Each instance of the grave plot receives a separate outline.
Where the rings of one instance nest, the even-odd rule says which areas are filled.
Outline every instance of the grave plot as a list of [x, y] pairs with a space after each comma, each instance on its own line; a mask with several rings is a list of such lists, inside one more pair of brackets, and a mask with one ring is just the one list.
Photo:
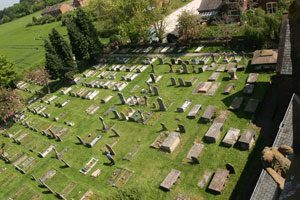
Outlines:
[[53, 120], [56, 121], [60, 120], [62, 118], [67, 115], [67, 112], [63, 112], [61, 113], [55, 117], [53, 117]]
[[[206, 70], [209, 71], [214, 71], [217, 67], [218, 66], [220, 65], [216, 63], [212, 63], [210, 66], [206, 65], [208, 67], [204, 67], [206, 68], [205, 72]], [[203, 70], [203, 72], [204, 72], [204, 71]]]
[[5, 162], [9, 163], [13, 163], [15, 162], [21, 157], [25, 154], [23, 151], [18, 148], [15, 148], [11, 146], [13, 145], [8, 145], [6, 144], [8, 147], [3, 148], [5, 149], [3, 155], [2, 153], [1, 157]]
[[156, 121], [158, 121], [163, 115], [160, 113], [156, 112], [155, 111], [147, 122], [146, 124], [148, 125], [152, 125], [156, 123]]
[[151, 117], [153, 113], [154, 112], [146, 112], [143, 110], [137, 110], [139, 111], [135, 111], [129, 118], [128, 116], [129, 121], [137, 122], [145, 124]]
[[260, 102], [260, 100], [256, 99], [249, 99], [249, 100], [244, 110], [245, 112], [254, 113], [255, 113], [258, 106]]
[[199, 93], [204, 93], [208, 92], [208, 91], [212, 85], [214, 83], [210, 82], [200, 82], [194, 89], [192, 93], [194, 95], [201, 94]]
[[224, 72], [226, 67], [226, 65], [225, 64], [221, 64], [216, 71], [217, 72]]
[[95, 104], [93, 104], [89, 106], [85, 111], [86, 114], [93, 115], [100, 109], [100, 106]]
[[208, 79], [208, 81], [215, 81], [219, 78], [220, 74], [220, 72], [213, 72], [212, 74]]
[[39, 162], [36, 158], [32, 157], [29, 155], [23, 154], [25, 155], [22, 156], [17, 160], [12, 164], [16, 167], [17, 171], [18, 169], [21, 173], [25, 174], [35, 167], [38, 162]]
[[206, 109], [201, 118], [203, 120], [206, 122], [210, 122], [213, 118], [214, 117], [216, 112], [217, 112], [217, 107], [215, 106], [209, 105]]
[[95, 133], [91, 133], [89, 134], [85, 137], [82, 140], [80, 136], [76, 136], [80, 143], [88, 147], [92, 147], [104, 136]]
[[230, 110], [238, 110], [241, 106], [243, 102], [244, 98], [242, 97], [235, 97], [232, 102], [232, 103], [229, 107]]
[[[71, 134], [71, 132], [68, 128], [60, 126], [53, 125], [48, 129], [49, 130], [45, 132], [46, 135], [57, 140], [58, 141], [62, 141], [68, 138]], [[66, 121], [65, 124], [67, 124]]]
[[240, 130], [239, 129], [231, 128], [230, 128], [223, 140], [222, 143], [225, 146], [229, 147], [233, 147], [234, 145], [237, 141], [240, 134]]
[[133, 174], [134, 172], [127, 168], [121, 168], [117, 167], [113, 172], [111, 177], [110, 178], [107, 183], [110, 185], [112, 185], [114, 187], [119, 188], [126, 184], [129, 180]]
[[164, 152], [171, 153], [174, 151], [179, 144], [181, 140], [181, 138], [180, 133], [176, 132], [171, 132], [165, 140], [164, 140], [159, 149]]
[[9, 184], [13, 182], [13, 181], [16, 177], [16, 174], [13, 173], [8, 170], [7, 169], [6, 167], [2, 166], [0, 166], [0, 190], [3, 191], [4, 191], [5, 188], [8, 187]]
[[184, 158], [182, 162], [185, 164], [189, 163], [193, 163], [197, 164], [201, 163], [199, 162], [199, 158], [202, 152], [203, 152], [204, 146], [203, 144], [197, 143], [195, 142], [191, 149], [189, 151], [186, 157], [187, 158]]
[[44, 140], [40, 140], [39, 142], [35, 144], [31, 149], [30, 147], [30, 151], [38, 154], [40, 152], [44, 152], [51, 146], [53, 145], [49, 142], [51, 141]]
[[205, 94], [206, 95], [210, 96], [214, 96], [215, 93], [221, 84], [221, 82], [215, 82], [213, 83], [212, 84], [210, 88], [209, 88]]
[[258, 81], [259, 74], [257, 73], [250, 73], [248, 79], [247, 78], [247, 83], [250, 84], [256, 83], [257, 79]]
[[33, 147], [38, 140], [38, 137], [35, 135], [31, 133], [29, 133], [23, 137], [21, 137], [21, 136], [16, 139], [17, 143], [22, 145], [23, 146], [24, 146], [29, 149]]
[[131, 161], [139, 151], [141, 149], [139, 145], [134, 144], [131, 149], [129, 153], [127, 155], [123, 157], [123, 160]]
[[169, 134], [165, 133], [162, 132], [154, 141], [150, 146], [151, 147], [155, 149], [159, 149], [164, 141], [168, 136], [168, 135]]
[[229, 171], [227, 170], [222, 169], [218, 168], [213, 178], [208, 187], [208, 189], [215, 193], [220, 194], [224, 188], [228, 180], [229, 176]]
[[253, 84], [246, 84], [243, 90], [243, 93], [248, 95], [252, 95], [254, 91], [255, 85]]
[[213, 123], [210, 127], [206, 133], [204, 137], [204, 140], [209, 143], [215, 143], [220, 139], [223, 127], [223, 124], [219, 123]]
[[182, 106], [177, 108], [177, 112], [185, 112], [192, 103], [192, 101], [190, 100], [186, 100], [183, 104]]
[[173, 185], [177, 183], [179, 178], [180, 178], [181, 174], [181, 171], [175, 170], [176, 169], [172, 169], [171, 171], [163, 181], [160, 185], [161, 188], [166, 190], [170, 190]]
[[251, 130], [245, 129], [241, 137], [239, 138], [238, 142], [240, 146], [241, 150], [246, 150], [250, 151], [250, 150], [254, 144], [255, 142], [255, 131], [253, 130]]
[[222, 92], [222, 94], [226, 94], [224, 95], [230, 94], [230, 93], [234, 88], [236, 86], [232, 83], [230, 83], [226, 85]]
[[201, 104], [197, 104], [191, 109], [192, 110], [188, 113], [187, 118], [191, 119], [195, 119], [200, 109], [201, 110], [202, 109], [202, 105]]
[[203, 188], [204, 188], [204, 187], [208, 182], [209, 181], [212, 174], [213, 173], [209, 170], [205, 170], [204, 174], [203, 175], [199, 181], [197, 185], [198, 187]]
[[98, 161], [98, 159], [95, 159], [93, 156], [88, 163], [84, 166], [85, 167], [81, 169], [80, 172], [86, 175], [97, 163]]

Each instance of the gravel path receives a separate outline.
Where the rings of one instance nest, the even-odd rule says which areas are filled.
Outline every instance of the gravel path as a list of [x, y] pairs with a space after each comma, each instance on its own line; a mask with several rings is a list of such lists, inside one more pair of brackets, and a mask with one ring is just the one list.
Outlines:
[[198, 13], [197, 10], [199, 7], [202, 0], [193, 0], [193, 1], [182, 7], [178, 9], [169, 15], [165, 18], [167, 26], [166, 29], [166, 33], [168, 33], [172, 32], [176, 30], [176, 27], [177, 21], [181, 13], [186, 10], [189, 10], [193, 12]]

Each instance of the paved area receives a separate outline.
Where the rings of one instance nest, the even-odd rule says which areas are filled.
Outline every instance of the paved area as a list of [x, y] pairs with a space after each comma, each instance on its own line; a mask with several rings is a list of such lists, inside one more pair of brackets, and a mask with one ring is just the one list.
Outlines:
[[179, 17], [182, 12], [186, 10], [189, 10], [193, 12], [198, 13], [197, 10], [199, 7], [202, 0], [193, 0], [193, 1], [182, 7], [178, 9], [166, 17], [165, 20], [167, 25], [166, 30], [167, 33], [174, 32], [176, 29], [176, 25]]

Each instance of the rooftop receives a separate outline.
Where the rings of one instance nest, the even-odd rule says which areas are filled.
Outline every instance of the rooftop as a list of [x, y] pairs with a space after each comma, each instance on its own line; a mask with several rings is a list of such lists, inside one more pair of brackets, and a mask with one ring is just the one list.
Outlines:
[[269, 49], [270, 50], [258, 50], [254, 52], [253, 58], [251, 64], [254, 65], [272, 64], [276, 64], [277, 62], [278, 53], [277, 50], [273, 50]]

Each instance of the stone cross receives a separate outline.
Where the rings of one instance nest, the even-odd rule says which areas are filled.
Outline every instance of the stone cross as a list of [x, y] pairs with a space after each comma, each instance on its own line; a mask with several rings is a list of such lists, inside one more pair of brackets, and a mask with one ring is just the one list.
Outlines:
[[102, 123], [103, 127], [102, 129], [103, 131], [107, 131], [109, 128], [105, 123], [103, 118], [100, 116], [99, 119]]
[[160, 97], [157, 98], [157, 99], [159, 106], [159, 110], [162, 111], [167, 111], [167, 109], [164, 103], [162, 98]]
[[164, 123], [161, 123], [161, 125], [163, 130], [168, 130], [168, 129]]
[[159, 91], [157, 86], [154, 86], [153, 88], [154, 94], [155, 96], [159, 96]]
[[152, 64], [151, 63], [152, 71], [150, 72], [155, 73], [154, 65]]
[[178, 124], [179, 132], [182, 133], [186, 133], [186, 131], [184, 125], [180, 124]]
[[119, 92], [118, 95], [120, 99], [122, 104], [126, 104], [126, 101], [124, 96], [123, 93]]
[[115, 110], [111, 111], [113, 112], [116, 119], [120, 119], [120, 117], [117, 111]]
[[184, 82], [182, 78], [178, 78], [179, 85], [181, 86], [185, 86], [184, 83]]
[[155, 77], [153, 73], [152, 74], [151, 72], [150, 77], [152, 81], [152, 83], [156, 83], [156, 81]]
[[163, 63], [163, 59], [160, 57], [158, 57], [159, 63], [161, 65], [165, 64]]

